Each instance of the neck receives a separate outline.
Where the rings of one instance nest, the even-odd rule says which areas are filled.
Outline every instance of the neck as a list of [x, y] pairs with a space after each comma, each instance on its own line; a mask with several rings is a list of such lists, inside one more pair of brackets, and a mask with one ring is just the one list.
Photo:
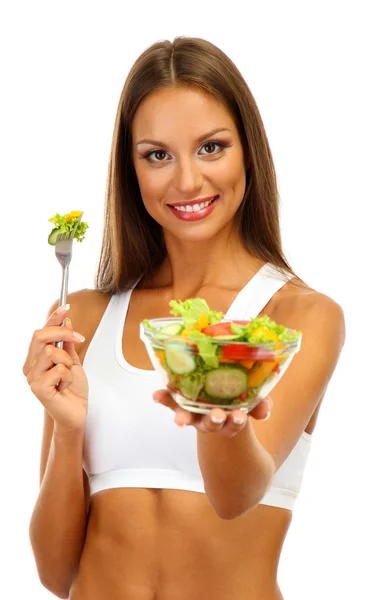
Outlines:
[[207, 286], [240, 289], [260, 268], [265, 262], [255, 257], [244, 248], [241, 241], [235, 236], [228, 236], [220, 232], [215, 238], [198, 242], [181, 240], [165, 233], [165, 239], [167, 250], [167, 257], [155, 275], [153, 283], [154, 287], [170, 287], [174, 297], [192, 297], [202, 288]]

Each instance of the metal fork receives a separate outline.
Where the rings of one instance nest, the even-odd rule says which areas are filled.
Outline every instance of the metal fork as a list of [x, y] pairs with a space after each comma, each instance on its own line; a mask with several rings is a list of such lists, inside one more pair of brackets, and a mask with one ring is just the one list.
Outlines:
[[[55, 247], [55, 254], [62, 267], [62, 282], [60, 295], [59, 306], [66, 304], [68, 289], [69, 266], [71, 261], [73, 241], [77, 227], [82, 217], [83, 213], [82, 212], [79, 219], [76, 223], [72, 231], [68, 234], [65, 233], [58, 235]], [[63, 347], [63, 342], [61, 341], [56, 343], [56, 347], [61, 348]]]

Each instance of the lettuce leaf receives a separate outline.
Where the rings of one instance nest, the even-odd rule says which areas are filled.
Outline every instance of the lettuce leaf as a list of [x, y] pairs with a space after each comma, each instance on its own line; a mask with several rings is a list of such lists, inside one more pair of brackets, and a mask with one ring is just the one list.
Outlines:
[[208, 324], [210, 325], [218, 323], [223, 319], [224, 313], [211, 310], [205, 300], [200, 298], [196, 298], [194, 299], [187, 299], [185, 302], [173, 300], [169, 302], [171, 309], [170, 314], [177, 316], [181, 316], [184, 322], [185, 328], [192, 328], [201, 315], [206, 314], [208, 317]]
[[218, 346], [216, 343], [212, 343], [210, 337], [197, 330], [189, 333], [189, 338], [194, 340], [198, 348], [199, 354], [206, 366], [212, 369], [219, 367], [219, 361], [217, 355]]
[[[59, 230], [60, 233], [64, 233], [69, 234], [74, 228], [76, 223], [80, 218], [77, 216], [70, 216], [70, 213], [63, 215], [56, 213], [49, 221], [54, 224], [54, 228]], [[82, 242], [85, 236], [86, 231], [89, 227], [87, 223], [80, 221], [78, 224], [74, 237], [78, 242]]]
[[234, 334], [242, 337], [242, 339], [251, 343], [273, 343], [271, 339], [265, 336], [265, 332], [261, 332], [253, 336], [253, 332], [259, 328], [263, 328], [275, 333], [281, 341], [289, 341], [294, 340], [301, 336], [302, 332], [294, 330], [290, 331], [286, 327], [279, 325], [274, 321], [270, 319], [267, 315], [266, 315], [252, 319], [251, 322], [244, 326], [233, 323], [231, 325], [231, 329]]
[[181, 392], [187, 397], [194, 401], [197, 399], [200, 391], [203, 387], [205, 380], [206, 374], [202, 372], [197, 371], [191, 373], [187, 375], [182, 376], [179, 385]]

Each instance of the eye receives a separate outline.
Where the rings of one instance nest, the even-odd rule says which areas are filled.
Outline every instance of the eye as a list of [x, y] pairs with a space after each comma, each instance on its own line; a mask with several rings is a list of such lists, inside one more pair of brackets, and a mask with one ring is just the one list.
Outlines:
[[150, 160], [150, 162], [155, 162], [157, 163], [164, 162], [164, 160], [154, 160], [153, 156], [157, 158], [159, 158], [159, 155], [163, 155], [163, 156], [167, 154], [164, 150], [153, 150], [144, 155], [144, 158]]
[[[228, 145], [221, 142], [211, 141], [204, 143], [202, 147], [203, 148], [205, 148], [207, 151], [206, 154], [209, 155], [217, 154], [218, 153], [223, 149], [227, 147], [227, 146]], [[216, 147], [218, 148], [218, 152], [215, 152]], [[207, 150], [209, 148], [212, 150]]]

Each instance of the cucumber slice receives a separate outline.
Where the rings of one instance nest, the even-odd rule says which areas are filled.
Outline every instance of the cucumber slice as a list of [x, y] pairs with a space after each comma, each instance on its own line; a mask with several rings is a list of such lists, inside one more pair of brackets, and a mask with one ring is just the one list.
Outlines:
[[170, 336], [177, 336], [181, 334], [184, 329], [183, 325], [178, 323], [174, 323], [167, 326], [161, 328], [158, 332], [154, 333], [154, 337], [155, 337], [160, 341], [165, 340]]
[[246, 370], [240, 367], [222, 366], [222, 364], [219, 368], [211, 371], [207, 374], [205, 384], [205, 390], [209, 396], [223, 400], [231, 400], [236, 398], [248, 389], [248, 378]]
[[186, 375], [190, 373], [196, 369], [196, 362], [188, 346], [180, 342], [174, 341], [166, 344], [164, 349], [165, 353], [165, 358], [167, 365], [172, 372], [177, 374]]
[[48, 243], [51, 245], [55, 246], [56, 244], [57, 238], [61, 230], [59, 229], [61, 228], [54, 228], [49, 235], [48, 239]]

